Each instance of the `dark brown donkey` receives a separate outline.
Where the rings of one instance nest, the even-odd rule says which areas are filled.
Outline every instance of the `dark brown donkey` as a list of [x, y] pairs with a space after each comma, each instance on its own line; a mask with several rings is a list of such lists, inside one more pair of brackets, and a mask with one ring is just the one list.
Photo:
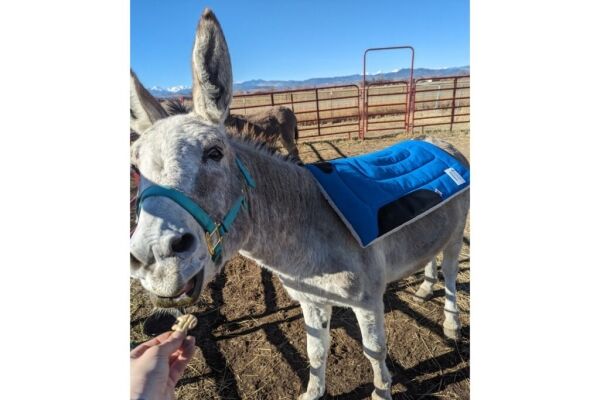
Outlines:
[[288, 152], [290, 159], [299, 163], [301, 162], [296, 144], [298, 137], [297, 119], [293, 111], [287, 107], [277, 106], [252, 114], [245, 115], [229, 114], [225, 121], [225, 127], [231, 133], [238, 133], [256, 138], [273, 146], [279, 136], [282, 143]]

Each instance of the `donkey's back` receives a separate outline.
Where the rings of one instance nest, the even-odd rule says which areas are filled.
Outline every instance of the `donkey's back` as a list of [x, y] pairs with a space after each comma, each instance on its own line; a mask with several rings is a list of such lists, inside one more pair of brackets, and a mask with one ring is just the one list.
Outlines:
[[230, 114], [225, 121], [225, 125], [230, 133], [246, 135], [260, 140], [273, 145], [279, 137], [283, 145], [286, 149], [291, 159], [295, 161], [300, 161], [296, 141], [298, 137], [297, 119], [293, 111], [287, 107], [277, 106], [251, 114], [244, 115]]

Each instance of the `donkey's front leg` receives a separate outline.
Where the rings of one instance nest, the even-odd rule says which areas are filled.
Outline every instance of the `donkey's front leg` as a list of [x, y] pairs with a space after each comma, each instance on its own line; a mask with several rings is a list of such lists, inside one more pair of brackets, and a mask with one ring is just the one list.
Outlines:
[[382, 399], [391, 400], [391, 377], [385, 362], [387, 353], [385, 339], [384, 317], [383, 306], [381, 302], [375, 309], [353, 308], [361, 331], [363, 348], [363, 352], [372, 365], [375, 389], [372, 394], [372, 399]]
[[310, 366], [310, 376], [306, 392], [299, 397], [299, 400], [316, 400], [323, 396], [326, 388], [325, 383], [325, 377], [326, 361], [329, 349], [329, 324], [331, 316], [331, 306], [304, 302], [299, 303], [302, 308], [307, 334], [307, 350]]

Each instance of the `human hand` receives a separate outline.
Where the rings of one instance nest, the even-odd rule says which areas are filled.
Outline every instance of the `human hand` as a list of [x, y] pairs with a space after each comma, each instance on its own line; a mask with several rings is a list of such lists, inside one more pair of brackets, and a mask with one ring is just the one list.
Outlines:
[[173, 400], [175, 385], [181, 377], [195, 350], [195, 339], [190, 336], [186, 337], [185, 332], [174, 331], [176, 332], [166, 332], [148, 341], [141, 344], [131, 351], [130, 356], [130, 398], [148, 400]]

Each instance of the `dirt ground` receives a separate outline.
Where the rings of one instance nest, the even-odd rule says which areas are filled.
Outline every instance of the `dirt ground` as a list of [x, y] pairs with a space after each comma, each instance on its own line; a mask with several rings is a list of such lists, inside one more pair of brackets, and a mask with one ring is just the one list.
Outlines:
[[[189, 308], [199, 319], [199, 326], [191, 332], [196, 338], [197, 352], [176, 389], [177, 399], [295, 399], [305, 388], [309, 373], [306, 349], [306, 338], [300, 306], [287, 296], [277, 277], [239, 256], [229, 262], [223, 271], [204, 293], [202, 305]], [[462, 340], [458, 342], [446, 341], [442, 330], [444, 298], [443, 283], [437, 282], [434, 298], [426, 303], [415, 302], [411, 297], [424, 278], [421, 272], [390, 285], [385, 295], [385, 322], [388, 350], [387, 364], [393, 377], [393, 399], [469, 399], [470, 338], [469, 331], [470, 290], [469, 225], [467, 227], [460, 259], [460, 270], [457, 281], [458, 303], [461, 310]], [[360, 332], [352, 310], [334, 308], [331, 326], [331, 346], [327, 366], [327, 393], [323, 399], [355, 400], [368, 399], [373, 389], [371, 366], [362, 353]], [[328, 140], [301, 144], [299, 150], [302, 159], [306, 162], [356, 155], [380, 149], [409, 137], [403, 134], [363, 140]], [[131, 282], [131, 346], [148, 339], [143, 332], [143, 323], [152, 313], [152, 306], [139, 284]], [[454, 131], [433, 131], [433, 135], [451, 142], [469, 158], [469, 130]]]

